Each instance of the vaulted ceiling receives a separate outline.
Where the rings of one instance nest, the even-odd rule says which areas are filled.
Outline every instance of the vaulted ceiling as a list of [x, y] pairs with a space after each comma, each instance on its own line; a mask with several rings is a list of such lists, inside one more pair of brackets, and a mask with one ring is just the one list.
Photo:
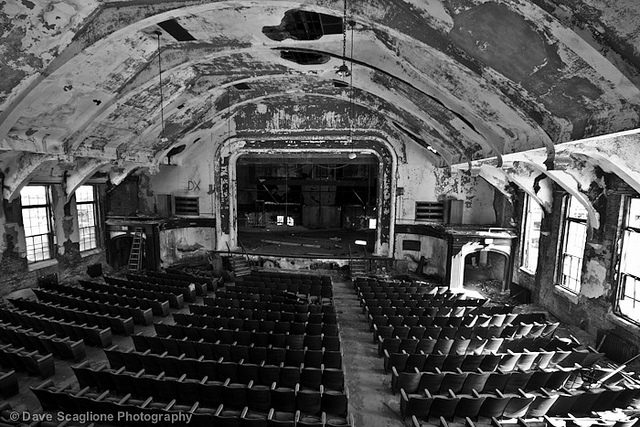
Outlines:
[[[284, 1], [74, 0], [4, 0], [0, 16], [0, 160], [5, 176], [17, 165], [27, 171], [43, 162], [80, 162], [88, 174], [104, 166], [124, 168], [158, 162], [173, 147], [201, 140], [220, 141], [231, 135], [343, 134], [350, 123], [357, 130], [376, 130], [403, 143], [420, 144], [435, 164], [444, 165], [532, 149], [638, 127], [640, 122], [640, 11], [635, 0], [350, 0], [347, 14], [356, 24], [348, 29], [347, 62], [351, 64], [351, 38], [353, 33], [353, 93], [349, 89], [350, 79], [335, 74], [343, 60], [342, 1], [321, 0], [298, 2]], [[162, 85], [159, 79], [159, 64], [162, 68]]]

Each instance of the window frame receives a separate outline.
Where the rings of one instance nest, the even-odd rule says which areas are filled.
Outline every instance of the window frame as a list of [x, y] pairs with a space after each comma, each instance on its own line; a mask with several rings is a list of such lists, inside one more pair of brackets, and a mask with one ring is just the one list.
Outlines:
[[544, 210], [529, 194], [525, 193], [524, 207], [523, 209], [522, 216], [521, 231], [522, 241], [520, 245], [520, 268], [528, 273], [532, 274], [536, 274], [539, 257], [539, 245], [541, 233], [541, 228], [538, 229], [538, 254], [536, 257], [536, 261], [534, 266], [529, 265], [525, 265], [525, 260], [528, 260], [528, 254], [530, 250], [531, 240], [530, 236], [528, 232], [530, 228], [528, 224], [531, 218], [531, 211], [530, 207], [533, 203], [539, 208], [542, 214], [540, 221], [542, 221], [544, 217]]
[[[32, 183], [25, 186], [26, 187], [43, 187], [45, 190], [45, 204], [23, 205], [22, 195], [21, 193], [20, 202], [20, 216], [25, 242], [25, 255], [28, 264], [33, 264], [54, 259], [55, 257], [56, 237], [55, 228], [55, 224], [53, 216], [53, 208], [51, 186], [47, 184]], [[25, 224], [25, 218], [24, 214], [25, 210], [41, 209], [45, 208], [47, 223], [47, 232], [39, 234], [27, 235], [27, 227]], [[36, 252], [33, 252], [34, 258], [33, 260], [29, 259], [28, 239], [41, 236], [47, 236], [47, 247], [48, 255], [41, 259], [37, 259]]]
[[[635, 199], [640, 200], [640, 195], [624, 196], [621, 204], [622, 210], [622, 217], [619, 223], [620, 225], [619, 231], [618, 246], [616, 252], [617, 259], [615, 272], [616, 276], [616, 287], [615, 298], [613, 306], [613, 311], [615, 315], [627, 321], [640, 325], [640, 320], [631, 317], [623, 313], [620, 304], [622, 297], [625, 292], [625, 278], [629, 277], [636, 281], [640, 282], [640, 277], [632, 274], [621, 272], [627, 231], [631, 231], [640, 234], [640, 228], [628, 225], [632, 201]], [[634, 289], [634, 295], [631, 299], [636, 302], [632, 305], [640, 307], [640, 293], [636, 294], [636, 289]]]
[[582, 219], [568, 216], [570, 215], [571, 202], [580, 203], [574, 196], [568, 194], [563, 197], [562, 203], [563, 207], [562, 212], [563, 217], [561, 239], [560, 238], [559, 259], [556, 280], [556, 285], [563, 290], [575, 295], [579, 294], [581, 290], [581, 277], [587, 238], [586, 232], [581, 256], [579, 259], [580, 267], [578, 270], [579, 277], [575, 278], [577, 282], [577, 288], [575, 289], [565, 284], [564, 275], [565, 256], [576, 258], [576, 256], [566, 252], [569, 235], [568, 231], [571, 223], [584, 225], [586, 231], [588, 224], [588, 218]]
[[[76, 196], [75, 202], [76, 206], [76, 216], [78, 224], [78, 240], [80, 252], [85, 252], [100, 248], [99, 241], [99, 229], [98, 225], [99, 221], [98, 214], [98, 195], [96, 186], [91, 184], [84, 184], [78, 187], [74, 193], [75, 197], [78, 190], [82, 187], [91, 187], [93, 196], [91, 201], [78, 201]], [[93, 226], [81, 227], [80, 223], [79, 206], [91, 205], [93, 210]], [[83, 241], [82, 230], [93, 228], [93, 240], [94, 246], [83, 249]]]

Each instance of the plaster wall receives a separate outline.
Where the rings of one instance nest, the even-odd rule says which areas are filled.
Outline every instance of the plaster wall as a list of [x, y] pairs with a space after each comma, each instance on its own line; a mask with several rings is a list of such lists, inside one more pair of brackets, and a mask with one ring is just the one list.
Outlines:
[[168, 194], [184, 197], [199, 197], [200, 216], [214, 216], [213, 196], [210, 193], [210, 185], [213, 186], [213, 178], [212, 173], [214, 165], [213, 154], [207, 156], [207, 151], [206, 147], [199, 147], [199, 149], [191, 150], [180, 165], [161, 165], [158, 173], [151, 175], [149, 183], [149, 190], [153, 195]]
[[431, 163], [425, 149], [414, 144], [406, 144], [404, 148], [406, 155], [406, 161], [398, 166], [398, 187], [404, 188], [404, 195], [397, 197], [397, 223], [413, 223], [415, 219], [415, 201], [443, 201], [449, 199], [464, 200], [463, 224], [493, 224], [497, 218], [493, 207], [494, 197], [494, 188], [483, 179], [463, 172], [449, 174], [446, 168], [437, 168]]
[[160, 254], [162, 267], [166, 267], [181, 261], [193, 258], [201, 258], [211, 251], [215, 250], [215, 229], [210, 227], [195, 227], [191, 228], [182, 228], [166, 230], [161, 230], [159, 235], [160, 245]]
[[[413, 234], [397, 233], [395, 237], [395, 259], [406, 263], [408, 271], [416, 271], [421, 257], [425, 257], [425, 262], [421, 272], [429, 276], [444, 278], [446, 273], [446, 264], [447, 244], [444, 239], [440, 239], [430, 236], [425, 236]], [[420, 242], [420, 251], [403, 250], [403, 240], [414, 240]]]

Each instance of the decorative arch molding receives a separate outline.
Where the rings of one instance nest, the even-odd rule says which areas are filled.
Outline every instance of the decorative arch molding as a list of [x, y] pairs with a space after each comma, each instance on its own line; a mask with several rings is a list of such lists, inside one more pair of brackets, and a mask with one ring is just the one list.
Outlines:
[[262, 136], [240, 136], [229, 138], [220, 144], [215, 153], [216, 176], [215, 180], [216, 200], [215, 207], [216, 219], [216, 242], [218, 250], [226, 250], [227, 245], [233, 249], [237, 249], [237, 214], [236, 210], [237, 196], [236, 176], [237, 170], [237, 160], [243, 155], [265, 153], [307, 153], [328, 154], [345, 153], [345, 157], [350, 152], [369, 154], [376, 156], [379, 162], [379, 178], [378, 189], [376, 241], [374, 251], [374, 255], [387, 257], [393, 254], [393, 242], [395, 218], [395, 198], [396, 188], [397, 154], [385, 136], [373, 132], [355, 132], [352, 144], [343, 138], [335, 136], [309, 136], [293, 135], [274, 137]]

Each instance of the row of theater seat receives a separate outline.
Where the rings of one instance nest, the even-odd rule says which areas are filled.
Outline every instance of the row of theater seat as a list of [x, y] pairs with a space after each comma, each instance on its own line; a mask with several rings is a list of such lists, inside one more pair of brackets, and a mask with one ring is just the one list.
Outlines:
[[412, 394], [401, 390], [401, 411], [403, 418], [414, 416], [425, 419], [442, 416], [446, 419], [451, 419], [455, 416], [474, 418], [479, 416], [486, 417], [507, 418], [551, 416], [565, 416], [570, 413], [577, 415], [588, 415], [593, 411], [603, 411], [613, 407], [627, 407], [640, 393], [640, 388], [625, 388], [616, 386], [585, 390], [577, 390], [571, 391], [563, 389], [553, 392], [549, 392], [543, 389], [534, 393], [526, 393], [520, 390], [516, 393], [501, 393], [498, 389], [491, 393], [480, 393], [473, 391], [469, 394], [462, 395], [449, 391], [443, 394], [434, 395], [425, 390], [420, 393]]
[[449, 327], [441, 328], [439, 327], [431, 332], [427, 327], [421, 325], [413, 326], [382, 326], [374, 325], [374, 342], [379, 342], [387, 338], [398, 338], [402, 339], [411, 337], [417, 339], [427, 338], [436, 339], [451, 339], [463, 337], [468, 337], [491, 338], [497, 337], [506, 338], [521, 338], [525, 337], [536, 338], [553, 336], [559, 325], [559, 322], [547, 322], [543, 323], [524, 323], [508, 325], [483, 327], [479, 326], [462, 327]]
[[[450, 308], [441, 313], [416, 315], [390, 315], [383, 312], [386, 310], [379, 307], [375, 307], [370, 310], [366, 310], [369, 320], [371, 331], [375, 323], [378, 327], [387, 326], [405, 326], [412, 327], [417, 325], [433, 328], [458, 327], [498, 327], [523, 323], [538, 323], [545, 322], [546, 318], [545, 313], [504, 313], [488, 315], [481, 313], [476, 313], [464, 314], [467, 309], [475, 310], [468, 307]], [[458, 315], [458, 309], [464, 313]], [[485, 307], [479, 307], [476, 309], [480, 310]], [[377, 314], [375, 309], [379, 309]]]
[[[460, 337], [455, 339], [444, 337], [433, 339], [429, 337], [420, 339], [414, 338], [406, 338], [402, 339], [397, 337], [378, 339], [378, 355], [383, 357], [385, 349], [390, 353], [396, 353], [403, 350], [410, 354], [422, 352], [426, 354], [450, 354], [454, 355], [463, 354], [467, 355], [486, 354], [511, 351], [516, 352], [522, 352], [526, 349], [565, 350], [571, 350], [581, 345], [569, 339], [561, 339], [555, 336], [551, 337], [539, 337], [503, 338], [499, 337], [483, 338], [477, 336], [473, 338]], [[465, 349], [463, 353], [458, 353], [461, 349]]]
[[[264, 384], [250, 379], [244, 383], [232, 378], [218, 379], [207, 377], [192, 379], [185, 376], [173, 377], [164, 373], [156, 374], [147, 373], [144, 369], [137, 372], [100, 367], [92, 368], [85, 362], [81, 365], [72, 367], [81, 388], [88, 387], [102, 391], [109, 390], [122, 395], [131, 394], [136, 397], [151, 397], [158, 400], [167, 401], [175, 400], [182, 405], [198, 401], [205, 406], [216, 407], [223, 402], [227, 407], [240, 408], [247, 406], [251, 409], [266, 411], [272, 408], [283, 411], [293, 411], [298, 409], [305, 413], [318, 414], [321, 410], [330, 414], [344, 416], [346, 412], [347, 397], [343, 390], [344, 377], [328, 378], [324, 379], [312, 370], [303, 370], [288, 382], [280, 381]], [[325, 387], [324, 382], [335, 387]]]
[[176, 357], [163, 354], [153, 354], [148, 351], [143, 352], [123, 351], [113, 348], [105, 351], [111, 367], [115, 369], [125, 368], [131, 371], [137, 372], [143, 369], [150, 374], [157, 375], [163, 372], [167, 375], [176, 376], [186, 375], [189, 379], [201, 379], [206, 376], [211, 380], [239, 382], [247, 384], [249, 381], [269, 385], [275, 382], [279, 384], [293, 385], [300, 382], [306, 385], [310, 382], [317, 381], [317, 386], [322, 385], [330, 389], [342, 391], [344, 386], [344, 374], [341, 368], [326, 367], [322, 364], [318, 367], [307, 366], [302, 363], [298, 364], [291, 364], [266, 361], [254, 363], [242, 359], [237, 362], [223, 359], [215, 360], [208, 360], [200, 358]]
[[157, 335], [165, 337], [170, 335], [175, 338], [181, 339], [187, 337], [188, 339], [197, 341], [202, 339], [204, 342], [215, 343], [241, 345], [249, 345], [253, 343], [259, 346], [264, 346], [271, 345], [275, 347], [282, 347], [318, 349], [323, 348], [330, 350], [340, 350], [340, 345], [338, 336], [320, 334], [316, 335], [247, 331], [236, 330], [221, 328], [213, 328], [189, 326], [174, 324], [155, 323], [154, 325]]
[[328, 323], [298, 322], [290, 320], [241, 319], [231, 318], [225, 318], [214, 316], [193, 314], [175, 313], [173, 317], [176, 324], [185, 325], [191, 325], [200, 327], [221, 328], [248, 331], [298, 334], [338, 336], [338, 326], [334, 323]]
[[[144, 296], [169, 301], [170, 308], [180, 309], [184, 306], [185, 298], [183, 295], [183, 289], [158, 285], [142, 282], [134, 282], [124, 279], [109, 276], [105, 276], [104, 278], [106, 285], [114, 288], [130, 291], [141, 292], [140, 296]], [[195, 290], [193, 290], [193, 294], [195, 297]]]
[[332, 283], [331, 277], [326, 275], [318, 276], [319, 275], [299, 274], [289, 272], [283, 273], [275, 271], [268, 271], [252, 271], [250, 275], [240, 277], [235, 280], [238, 282], [247, 282], [256, 281], [282, 283], [280, 282], [303, 284], [309, 284], [320, 285], [324, 287], [331, 287]]
[[104, 347], [112, 344], [112, 339], [111, 330], [107, 328], [102, 329], [95, 326], [90, 326], [71, 321], [65, 321], [60, 318], [50, 317], [38, 314], [31, 311], [2, 308], [0, 308], [0, 319], [5, 322], [43, 332], [45, 334], [53, 334], [59, 337], [67, 337], [73, 340], [82, 340], [88, 345]]
[[[427, 328], [415, 327], [421, 322], [413, 317], [416, 313], [401, 307], [403, 302], [397, 300], [392, 304], [383, 302], [378, 297], [381, 292], [388, 296], [393, 293], [394, 284], [376, 280], [356, 279], [353, 284], [362, 297], [361, 302], [375, 332], [374, 337], [385, 360], [386, 369], [391, 370], [392, 391], [400, 391], [400, 405], [403, 418], [413, 415], [414, 425], [420, 426], [419, 419], [444, 418], [440, 424], [446, 425], [446, 420], [461, 416], [471, 426], [470, 418], [483, 417], [496, 418], [540, 417], [547, 414], [565, 416], [571, 412], [589, 415], [593, 409], [603, 410], [626, 406], [640, 394], [640, 383], [626, 374], [608, 375], [614, 367], [586, 367], [603, 358], [602, 354], [589, 347], [584, 347], [573, 337], [559, 338], [554, 335], [558, 325], [540, 318], [514, 325], [516, 317], [508, 312], [489, 315], [476, 312], [474, 317], [452, 311], [431, 310], [432, 317], [458, 315], [456, 319], [439, 319], [438, 340], [431, 337], [419, 339], [411, 334], [427, 336]], [[443, 330], [448, 326], [502, 327], [510, 324], [518, 328], [513, 336], [488, 338], [479, 337], [476, 331], [459, 334]], [[429, 292], [446, 298], [447, 291], [438, 291]], [[447, 371], [439, 370], [446, 365]], [[404, 323], [408, 315], [409, 324]]]
[[194, 286], [172, 285], [158, 284], [149, 280], [135, 280], [127, 276], [126, 278], [121, 278], [110, 276], [105, 276], [104, 279], [107, 284], [125, 288], [142, 289], [152, 291], [161, 297], [166, 296], [170, 300], [172, 308], [179, 308], [186, 302], [195, 302], [197, 294]]
[[393, 366], [398, 372], [411, 371], [416, 368], [422, 371], [433, 371], [437, 369], [452, 371], [458, 369], [467, 372], [471, 372], [481, 369], [485, 371], [493, 371], [497, 369], [508, 372], [516, 369], [526, 371], [533, 369], [542, 369], [553, 368], [557, 366], [571, 367], [577, 364], [585, 367], [589, 367], [605, 356], [592, 349], [583, 349], [546, 351], [541, 349], [537, 351], [514, 352], [509, 350], [505, 353], [469, 354], [441, 354], [435, 353], [426, 354], [422, 352], [408, 354], [403, 349], [399, 352], [390, 353], [384, 349], [384, 360], [385, 372], [389, 372]]
[[307, 311], [303, 312], [296, 312], [295, 308], [281, 307], [275, 310], [269, 309], [244, 309], [241, 311], [220, 307], [204, 305], [190, 304], [189, 309], [190, 313], [200, 315], [207, 315], [221, 320], [228, 319], [227, 325], [221, 324], [222, 327], [226, 327], [232, 322], [236, 322], [242, 320], [259, 320], [299, 322], [337, 324], [337, 317], [335, 312], [324, 312], [320, 311], [316, 312]]
[[209, 285], [210, 281], [206, 279], [202, 280], [201, 279], [181, 277], [178, 275], [169, 275], [165, 273], [149, 272], [143, 273], [127, 273], [126, 275], [127, 279], [136, 282], [144, 282], [161, 285], [176, 287], [176, 288], [191, 289], [195, 290], [196, 296], [205, 296], [209, 289]]
[[12, 344], [16, 346], [21, 346], [30, 351], [37, 351], [41, 354], [51, 354], [62, 359], [69, 359], [77, 362], [86, 358], [86, 349], [83, 340], [74, 341], [67, 337], [59, 338], [54, 334], [46, 335], [42, 332], [31, 329], [13, 325], [4, 321], [0, 321], [0, 341]]
[[439, 295], [420, 294], [416, 295], [407, 295], [402, 298], [396, 296], [396, 298], [380, 295], [378, 299], [374, 293], [361, 293], [362, 301], [367, 300], [370, 307], [376, 307], [387, 308], [396, 307], [417, 308], [421, 307], [433, 309], [434, 308], [450, 308], [461, 307], [474, 308], [482, 306], [488, 300], [481, 298], [464, 298], [463, 294]]
[[127, 303], [133, 306], [137, 305], [144, 308], [150, 308], [154, 316], [167, 316], [169, 313], [170, 303], [166, 297], [159, 298], [156, 293], [149, 291], [126, 288], [95, 282], [83, 280], [77, 281], [83, 289], [97, 293], [101, 293], [120, 297], [124, 297], [122, 301], [127, 301]]
[[186, 339], [175, 339], [171, 337], [146, 336], [139, 334], [132, 337], [136, 351], [150, 351], [155, 354], [161, 354], [166, 353], [173, 356], [179, 356], [183, 354], [187, 357], [194, 358], [203, 358], [207, 360], [217, 360], [221, 358], [230, 361], [238, 361], [243, 360], [253, 363], [266, 362], [270, 364], [277, 364], [284, 363], [290, 366], [303, 364], [307, 366], [316, 367], [323, 365], [333, 368], [340, 368], [342, 364], [342, 354], [341, 350], [311, 349], [307, 348], [297, 349], [282, 347], [250, 345], [207, 343], [203, 341], [194, 341]]
[[[592, 426], [605, 427], [632, 427], [637, 423], [637, 419], [625, 417], [621, 418], [616, 414], [611, 414], [612, 416], [592, 414], [588, 416], [575, 417], [572, 413], [565, 417], [550, 417], [546, 415], [540, 417], [526, 418], [506, 419], [500, 420], [495, 417], [491, 418], [491, 427], [588, 427]], [[412, 427], [421, 427], [424, 426], [413, 416]], [[473, 421], [466, 417], [465, 423], [465, 427], [475, 427]], [[440, 422], [440, 427], [448, 427], [447, 421], [441, 417]]]
[[200, 268], [193, 269], [177, 266], [173, 266], [166, 268], [162, 271], [146, 271], [143, 273], [145, 276], [170, 280], [175, 280], [192, 283], [201, 284], [206, 284], [208, 291], [217, 285], [221, 278], [214, 276], [213, 271], [209, 270], [207, 271], [198, 269]]
[[145, 310], [114, 304], [99, 302], [86, 298], [71, 295], [60, 292], [35, 288], [33, 291], [40, 302], [51, 304], [57, 304], [71, 308], [80, 310], [99, 315], [106, 315], [124, 319], [131, 318], [134, 324], [143, 325], [148, 325], [153, 323], [153, 317], [150, 309]]
[[[438, 305], [430, 306], [418, 305], [418, 303], [412, 300], [407, 301], [401, 300], [389, 300], [383, 299], [375, 301], [368, 299], [369, 303], [365, 305], [364, 298], [360, 298], [360, 304], [363, 308], [363, 312], [370, 318], [375, 315], [394, 316], [424, 316], [432, 318], [440, 316], [447, 317], [461, 317], [466, 318], [472, 316], [482, 316], [505, 315], [512, 314], [513, 307], [508, 305], [499, 305], [487, 306], [483, 305], [461, 306], [448, 306]], [[537, 317], [538, 313], [532, 313]], [[523, 312], [517, 315], [524, 315]]]
[[105, 329], [110, 328], [113, 333], [127, 336], [133, 333], [134, 329], [134, 325], [133, 318], [116, 316], [111, 315], [97, 314], [84, 310], [75, 309], [68, 306], [49, 302], [45, 303], [32, 300], [22, 299], [13, 299], [9, 301], [15, 306], [20, 309], [43, 315], [48, 317], [55, 318]]
[[[150, 397], [145, 399], [137, 399], [130, 395], [121, 396], [110, 391], [93, 391], [88, 387], [78, 390], [72, 390], [68, 387], [57, 387], [50, 381], [31, 389], [40, 401], [45, 410], [56, 411], [60, 410], [70, 413], [81, 411], [102, 414], [142, 414], [157, 415], [158, 419], [152, 424], [162, 426], [177, 425], [174, 421], [163, 421], [165, 416], [172, 416], [176, 419], [184, 419], [185, 414], [191, 415], [189, 427], [232, 426], [240, 426], [241, 422], [249, 420], [249, 425], [262, 426], [297, 426], [301, 427], [322, 426], [345, 426], [350, 425], [349, 421], [343, 417], [329, 416], [322, 412], [317, 415], [309, 415], [298, 412], [276, 411], [273, 407], [267, 412], [253, 411], [248, 408], [238, 409], [226, 407], [222, 404], [216, 408], [210, 408], [203, 405], [198, 401], [188, 405], [181, 405], [174, 401], [157, 401]], [[125, 421], [118, 423], [126, 425]]]
[[392, 368], [392, 391], [397, 393], [401, 388], [410, 393], [425, 389], [432, 393], [444, 392], [451, 390], [456, 393], [470, 393], [472, 389], [480, 392], [498, 390], [511, 394], [519, 389], [526, 391], [534, 391], [541, 388], [545, 388], [553, 390], [561, 388], [568, 382], [576, 382], [577, 378], [585, 369], [578, 365], [572, 368], [564, 368], [560, 367], [553, 369], [523, 371], [519, 370], [508, 372], [497, 369], [496, 371], [486, 372], [479, 369], [475, 372], [464, 372], [460, 370], [450, 371], [441, 371], [437, 369], [433, 372], [420, 372], [417, 368], [412, 372], [400, 372]]
[[104, 291], [88, 290], [78, 287], [61, 284], [39, 283], [40, 288], [48, 291], [53, 292], [71, 297], [82, 298], [123, 308], [131, 311], [131, 315], [137, 323], [144, 324], [149, 324], [153, 322], [153, 315], [164, 317], [168, 315], [169, 311], [168, 302], [160, 303], [156, 300], [151, 300], [123, 295], [114, 294]]
[[23, 347], [17, 347], [11, 344], [0, 345], [0, 366], [18, 371], [26, 372], [31, 375], [38, 376], [42, 378], [47, 378], [55, 374], [55, 366], [52, 353], [41, 354], [36, 350], [28, 350]]
[[203, 302], [205, 306], [231, 310], [228, 314], [220, 314], [232, 317], [238, 317], [235, 310], [240, 310], [243, 312], [248, 312], [252, 310], [260, 310], [277, 311], [301, 313], [335, 313], [334, 306], [328, 303], [322, 304], [294, 301], [289, 298], [277, 295], [263, 296], [257, 299], [243, 294], [243, 297], [227, 298], [219, 296], [215, 298], [209, 297], [203, 297]]

